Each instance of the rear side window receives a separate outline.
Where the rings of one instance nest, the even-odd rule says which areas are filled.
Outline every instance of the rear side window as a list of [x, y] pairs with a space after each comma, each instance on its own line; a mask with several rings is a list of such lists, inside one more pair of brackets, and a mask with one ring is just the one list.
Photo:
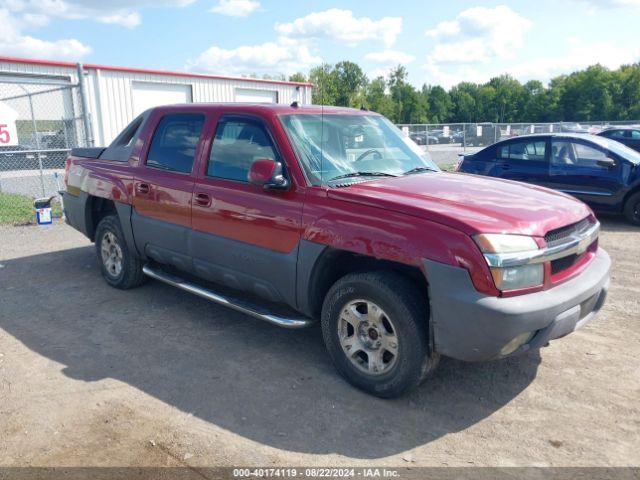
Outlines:
[[504, 145], [498, 148], [497, 157], [501, 159], [522, 160], [545, 161], [546, 155], [546, 142], [543, 140], [539, 141], [517, 142]]
[[207, 176], [239, 181], [247, 182], [247, 177], [251, 164], [258, 159], [277, 159], [275, 150], [268, 134], [264, 127], [258, 122], [248, 119], [223, 119], [218, 124], [207, 168]]
[[127, 127], [115, 140], [112, 145], [114, 147], [127, 147], [131, 145], [136, 134], [142, 123], [144, 118], [141, 114], [140, 116], [130, 123]]
[[204, 114], [188, 113], [170, 114], [162, 117], [153, 136], [147, 157], [146, 166], [184, 173], [190, 173], [194, 162], [195, 154], [205, 119]]

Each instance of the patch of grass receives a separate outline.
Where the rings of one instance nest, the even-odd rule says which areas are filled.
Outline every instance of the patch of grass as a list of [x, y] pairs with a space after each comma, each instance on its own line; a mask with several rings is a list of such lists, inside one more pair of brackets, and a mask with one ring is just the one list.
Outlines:
[[455, 172], [456, 170], [456, 164], [441, 164], [443, 165], [438, 165], [441, 170], [448, 172]]
[[[35, 217], [35, 213], [33, 207], [33, 199], [29, 197], [19, 195], [0, 192], [0, 224], [21, 225], [32, 224], [36, 222]], [[55, 198], [52, 204], [52, 210], [53, 216], [58, 218], [62, 216], [62, 209], [60, 204]]]

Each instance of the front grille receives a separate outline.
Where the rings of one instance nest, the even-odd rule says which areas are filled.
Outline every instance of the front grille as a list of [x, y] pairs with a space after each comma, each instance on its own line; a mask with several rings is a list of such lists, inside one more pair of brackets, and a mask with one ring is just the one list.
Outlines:
[[551, 247], [562, 244], [569, 238], [574, 235], [579, 235], [583, 233], [591, 227], [595, 223], [595, 219], [592, 217], [587, 217], [582, 220], [573, 224], [572, 224], [549, 231], [544, 237], [546, 242], [547, 246]]
[[[548, 247], [554, 247], [569, 242], [572, 238], [585, 236], [586, 232], [597, 222], [593, 216], [589, 216], [575, 223], [556, 229], [550, 231], [544, 236]], [[574, 253], [558, 259], [551, 261], [551, 274], [555, 275], [568, 269], [579, 263], [585, 254], [585, 252], [578, 254]]]
[[578, 263], [584, 254], [579, 255], [574, 254], [555, 260], [551, 261], [551, 271], [552, 275], [559, 273], [569, 268]]

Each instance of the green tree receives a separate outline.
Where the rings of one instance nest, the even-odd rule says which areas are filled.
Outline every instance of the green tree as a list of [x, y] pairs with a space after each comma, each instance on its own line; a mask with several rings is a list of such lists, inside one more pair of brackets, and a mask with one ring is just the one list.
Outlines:
[[492, 121], [501, 122], [513, 122], [520, 118], [526, 95], [525, 91], [520, 83], [512, 77], [508, 75], [500, 75], [502, 76], [492, 78], [486, 86], [491, 87], [494, 92], [491, 109], [494, 111]]
[[[397, 123], [499, 122], [503, 123], [616, 120], [640, 120], [640, 63], [624, 66], [612, 71], [600, 65], [594, 65], [582, 70], [552, 78], [546, 87], [540, 80], [531, 80], [523, 84], [507, 74], [493, 78], [484, 84], [462, 82], [447, 91], [439, 86], [424, 85], [419, 91], [408, 82], [408, 72], [401, 64], [391, 70], [387, 81], [381, 76], [370, 81], [355, 62], [341, 61], [334, 66], [325, 64], [311, 69], [308, 80], [314, 84], [313, 101], [318, 104], [350, 106], [355, 107], [365, 106], [386, 116]], [[291, 80], [302, 81], [307, 80], [302, 73], [291, 75]]]
[[449, 120], [453, 122], [463, 123], [474, 122], [478, 121], [478, 108], [476, 100], [478, 96], [478, 85], [467, 82], [463, 82], [451, 88], [449, 93], [452, 104], [452, 115]]
[[386, 117], [391, 118], [395, 115], [395, 110], [393, 102], [387, 90], [387, 83], [384, 77], [379, 76], [368, 83], [365, 88], [365, 107]]
[[361, 95], [367, 82], [367, 79], [361, 68], [355, 63], [348, 61], [341, 61], [334, 66], [332, 73], [336, 86], [337, 92], [335, 101], [337, 106], [355, 106], [359, 107], [363, 105], [355, 105], [358, 99]]
[[395, 115], [390, 119], [397, 123], [422, 123], [426, 122], [427, 116], [424, 107], [424, 103], [420, 101], [418, 93], [414, 87], [407, 82], [408, 73], [405, 67], [399, 65], [390, 72], [388, 84], [389, 89], [394, 105], [394, 111]]
[[314, 86], [312, 90], [312, 103], [319, 105], [335, 105], [337, 101], [338, 92], [332, 65], [324, 64], [319, 66], [312, 68], [309, 75], [309, 80]]
[[288, 80], [291, 82], [297, 82], [304, 83], [308, 81], [308, 80], [304, 73], [298, 72], [291, 75], [290, 75]]
[[422, 94], [426, 101], [427, 114], [429, 122], [434, 123], [442, 123], [450, 121], [452, 117], [453, 104], [449, 93], [445, 89], [440, 86], [422, 86]]

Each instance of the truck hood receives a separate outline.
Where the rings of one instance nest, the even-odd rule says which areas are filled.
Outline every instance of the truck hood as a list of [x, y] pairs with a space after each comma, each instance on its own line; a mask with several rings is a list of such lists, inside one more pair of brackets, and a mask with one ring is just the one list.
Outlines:
[[506, 233], [542, 236], [550, 230], [579, 221], [592, 213], [584, 203], [568, 195], [545, 188], [512, 181], [458, 173], [433, 172], [393, 178], [384, 178], [377, 180], [329, 190], [328, 195], [332, 198], [376, 207], [403, 213], [447, 225], [469, 234], [484, 233]]

